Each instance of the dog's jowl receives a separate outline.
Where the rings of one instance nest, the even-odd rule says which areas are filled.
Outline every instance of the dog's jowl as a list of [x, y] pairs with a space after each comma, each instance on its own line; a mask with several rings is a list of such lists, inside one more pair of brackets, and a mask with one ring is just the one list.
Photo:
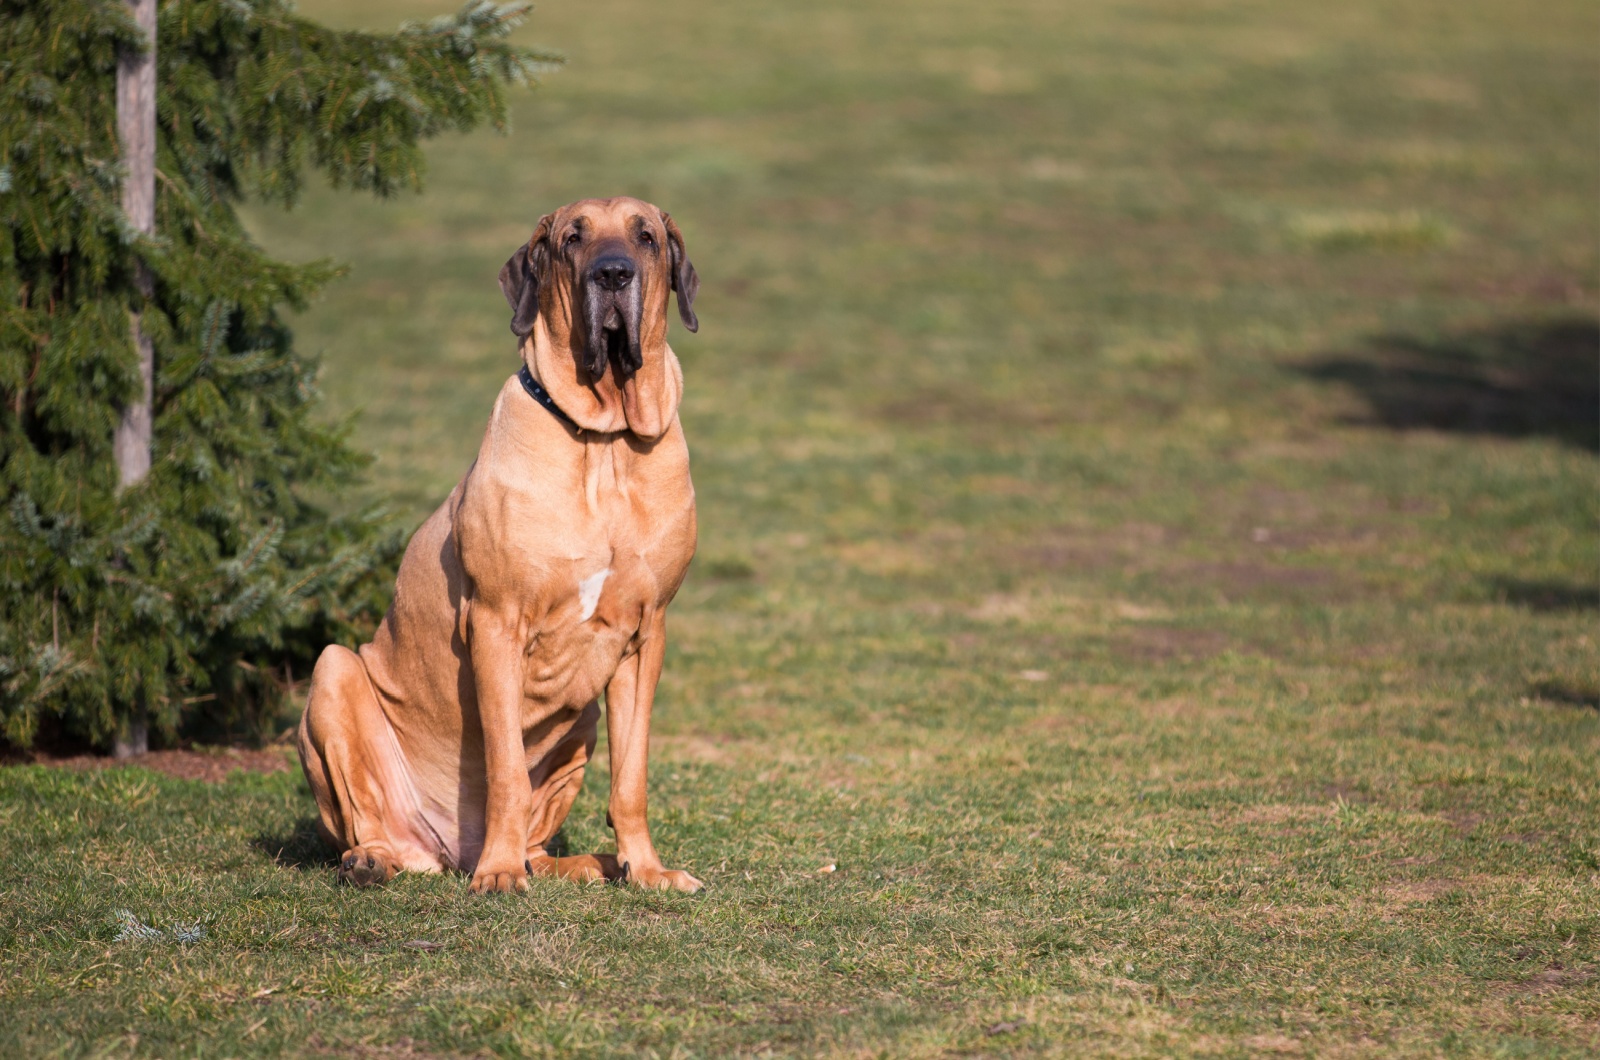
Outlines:
[[[578, 201], [544, 217], [499, 273], [523, 363], [498, 394], [477, 458], [442, 506], [416, 531], [400, 567], [393, 604], [372, 641], [355, 651], [330, 645], [316, 665], [298, 746], [327, 837], [341, 849], [340, 877], [354, 884], [384, 883], [400, 870], [470, 872], [474, 892], [522, 890], [530, 873], [696, 891], [695, 877], [663, 866], [650, 838], [645, 807], [651, 708], [664, 656], [665, 612], [687, 570], [697, 540], [694, 498], [678, 411], [683, 375], [667, 340], [669, 300], [692, 332], [697, 278], [678, 229], [666, 212], [636, 199]], [[596, 738], [603, 692], [611, 760], [610, 819], [618, 853], [552, 857], [545, 850], [575, 800]]]

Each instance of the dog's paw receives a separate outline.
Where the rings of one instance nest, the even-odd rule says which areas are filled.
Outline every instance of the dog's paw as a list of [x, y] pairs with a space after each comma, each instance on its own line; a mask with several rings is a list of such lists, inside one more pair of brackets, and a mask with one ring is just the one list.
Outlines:
[[481, 864], [475, 869], [469, 889], [472, 894], [508, 893], [527, 890], [531, 866], [525, 859], [520, 865], [511, 866], [495, 863]]
[[702, 889], [703, 883], [685, 871], [660, 868], [648, 869], [636, 869], [625, 863], [621, 869], [621, 882], [645, 889], [654, 890], [674, 890], [685, 893], [694, 893]]
[[339, 882], [358, 887], [370, 887], [384, 885], [397, 874], [394, 866], [381, 852], [358, 846], [346, 852], [341, 858], [338, 873]]

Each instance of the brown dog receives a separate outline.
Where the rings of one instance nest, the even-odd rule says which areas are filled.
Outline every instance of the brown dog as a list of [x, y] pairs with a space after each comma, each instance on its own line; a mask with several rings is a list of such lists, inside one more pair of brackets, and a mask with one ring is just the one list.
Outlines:
[[[545, 216], [499, 274], [525, 367], [498, 395], [477, 459], [449, 497], [412, 537], [400, 568], [392, 606], [372, 641], [355, 652], [330, 645], [318, 660], [299, 734], [299, 752], [328, 836], [342, 851], [340, 878], [359, 885], [387, 882], [398, 870], [471, 872], [473, 892], [522, 890], [529, 874], [582, 879], [624, 879], [641, 886], [695, 891], [700, 881], [662, 866], [648, 832], [646, 774], [652, 701], [664, 658], [664, 612], [682, 582], [696, 545], [696, 519], [687, 448], [677, 417], [683, 375], [666, 338], [669, 290], [690, 332], [698, 280], [675, 223], [655, 206], [630, 198], [579, 201]], [[552, 857], [545, 850], [579, 792], [585, 765], [594, 750], [601, 692], [605, 694], [612, 775], [608, 819], [616, 834], [617, 854]]]

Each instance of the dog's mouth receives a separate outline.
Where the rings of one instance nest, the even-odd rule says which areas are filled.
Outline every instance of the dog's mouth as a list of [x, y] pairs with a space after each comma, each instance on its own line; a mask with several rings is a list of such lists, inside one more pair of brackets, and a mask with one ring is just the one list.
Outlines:
[[639, 335], [641, 308], [636, 285], [619, 292], [591, 289], [589, 293], [589, 337], [585, 367], [592, 380], [600, 380], [609, 364], [619, 382], [628, 378], [643, 366]]
[[615, 365], [627, 364], [630, 344], [630, 333], [623, 315], [614, 303], [601, 326], [605, 342], [607, 360]]

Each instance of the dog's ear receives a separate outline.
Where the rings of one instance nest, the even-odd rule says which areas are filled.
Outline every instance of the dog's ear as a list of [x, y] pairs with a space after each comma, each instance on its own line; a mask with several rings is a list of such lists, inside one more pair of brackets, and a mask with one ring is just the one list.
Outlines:
[[531, 333], [538, 313], [538, 289], [549, 259], [549, 235], [554, 215], [546, 214], [539, 222], [529, 241], [514, 252], [500, 271], [499, 278], [500, 287], [513, 313], [510, 325], [511, 331], [521, 339]]
[[699, 283], [697, 274], [687, 255], [682, 234], [668, 214], [663, 211], [661, 215], [668, 238], [671, 262], [672, 290], [676, 292], [679, 314], [686, 328], [692, 333], [698, 332], [698, 320], [693, 305]]

